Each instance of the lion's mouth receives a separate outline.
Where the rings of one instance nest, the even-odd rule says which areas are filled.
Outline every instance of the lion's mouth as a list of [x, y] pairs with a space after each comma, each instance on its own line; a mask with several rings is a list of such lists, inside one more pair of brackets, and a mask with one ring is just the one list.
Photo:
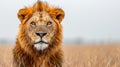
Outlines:
[[38, 43], [42, 44], [45, 43], [43, 44], [47, 44], [49, 43], [42, 40], [34, 43], [35, 44], [40, 44]]

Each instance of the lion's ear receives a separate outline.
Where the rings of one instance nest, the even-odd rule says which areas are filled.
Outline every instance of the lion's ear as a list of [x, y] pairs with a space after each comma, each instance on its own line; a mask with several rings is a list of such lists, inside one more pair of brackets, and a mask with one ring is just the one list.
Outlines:
[[30, 16], [32, 12], [32, 9], [28, 8], [23, 8], [25, 9], [21, 9], [17, 12], [19, 13], [17, 14], [20, 21], [22, 22], [22, 21]]
[[17, 12], [19, 13], [17, 14], [20, 21], [22, 22], [25, 18], [27, 13], [26, 14], [27, 9], [21, 9]]
[[63, 10], [59, 8], [55, 8], [51, 10], [50, 13], [51, 16], [60, 22], [63, 20], [65, 14]]

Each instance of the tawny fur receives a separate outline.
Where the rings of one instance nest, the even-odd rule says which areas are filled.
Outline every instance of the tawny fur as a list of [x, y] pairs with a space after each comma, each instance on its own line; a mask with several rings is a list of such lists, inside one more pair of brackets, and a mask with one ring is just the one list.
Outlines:
[[[62, 9], [54, 7], [50, 7], [47, 3], [38, 1], [39, 2], [35, 3], [32, 7], [27, 7], [19, 10], [18, 15], [19, 20], [20, 18], [21, 23], [19, 29], [18, 37], [17, 37], [15, 49], [14, 47], [13, 51], [13, 58], [15, 67], [62, 67], [63, 57], [63, 53], [61, 48], [62, 38], [62, 27], [60, 23], [64, 17], [64, 11]], [[52, 18], [55, 21], [56, 25], [57, 28], [56, 33], [52, 39], [52, 41], [49, 45], [49, 47], [43, 51], [37, 51], [33, 48], [33, 44], [30, 39], [28, 35], [26, 33], [26, 27], [27, 27], [26, 23], [29, 19], [36, 11], [40, 11], [38, 12], [44, 11], [48, 13]]]

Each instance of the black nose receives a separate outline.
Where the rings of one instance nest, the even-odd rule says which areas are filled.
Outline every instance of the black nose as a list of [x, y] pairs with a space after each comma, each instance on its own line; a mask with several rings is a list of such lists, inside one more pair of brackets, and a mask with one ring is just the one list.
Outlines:
[[36, 34], [36, 35], [42, 37], [46, 35], [48, 33], [44, 32], [39, 32], [37, 33]]

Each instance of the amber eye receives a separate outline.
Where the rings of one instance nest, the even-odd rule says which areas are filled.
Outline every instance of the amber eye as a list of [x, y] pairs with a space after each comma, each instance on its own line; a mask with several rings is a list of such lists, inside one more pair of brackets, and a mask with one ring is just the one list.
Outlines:
[[49, 21], [47, 22], [47, 26], [49, 26], [53, 23], [50, 21]]
[[36, 26], [36, 22], [32, 21], [30, 24], [33, 26]]

